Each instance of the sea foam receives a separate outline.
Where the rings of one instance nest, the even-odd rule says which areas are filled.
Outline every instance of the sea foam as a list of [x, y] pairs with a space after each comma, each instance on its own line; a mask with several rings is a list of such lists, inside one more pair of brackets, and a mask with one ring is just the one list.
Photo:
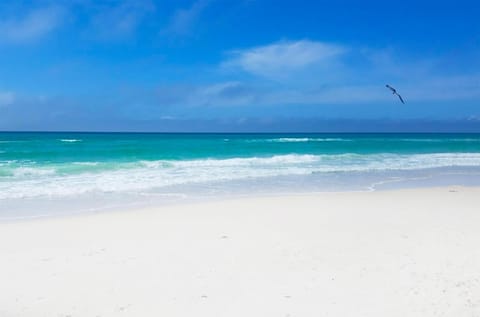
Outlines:
[[118, 193], [128, 191], [143, 192], [173, 185], [198, 184], [222, 181], [230, 181], [271, 177], [320, 174], [325, 173], [428, 169], [447, 167], [480, 167], [480, 153], [447, 153], [402, 155], [385, 153], [381, 154], [362, 154], [349, 153], [334, 155], [305, 155], [293, 154], [264, 157], [231, 158], [227, 159], [165, 160], [146, 160], [112, 164], [103, 166], [93, 162], [86, 162], [78, 167], [69, 169], [68, 165], [51, 167], [44, 165], [39, 166], [15, 167], [11, 176], [0, 181], [0, 199], [47, 197], [59, 197], [90, 193]]

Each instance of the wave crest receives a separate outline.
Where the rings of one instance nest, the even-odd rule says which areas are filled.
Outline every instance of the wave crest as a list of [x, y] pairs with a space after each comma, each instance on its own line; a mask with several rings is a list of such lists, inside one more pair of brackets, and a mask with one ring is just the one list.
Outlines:
[[59, 141], [67, 143], [72, 143], [81, 142], [84, 140], [78, 139], [59, 139]]
[[353, 140], [341, 138], [311, 138], [307, 137], [301, 138], [287, 137], [283, 137], [281, 138], [259, 139], [254, 139], [248, 140], [246, 141], [250, 143], [263, 142], [284, 143], [310, 142], [349, 142]]

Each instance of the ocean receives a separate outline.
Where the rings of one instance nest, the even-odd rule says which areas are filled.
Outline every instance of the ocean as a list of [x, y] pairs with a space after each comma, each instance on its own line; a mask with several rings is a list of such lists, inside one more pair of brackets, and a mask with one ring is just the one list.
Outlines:
[[135, 207], [238, 196], [326, 191], [365, 191], [426, 186], [463, 185], [480, 185], [480, 134], [231, 134], [225, 133], [203, 134], [121, 133], [34, 133], [0, 132], [0, 220], [63, 214], [67, 212], [93, 212], [104, 210]]

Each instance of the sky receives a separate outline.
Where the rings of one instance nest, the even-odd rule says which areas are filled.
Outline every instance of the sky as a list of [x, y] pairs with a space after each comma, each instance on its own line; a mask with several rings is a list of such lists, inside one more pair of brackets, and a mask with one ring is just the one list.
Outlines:
[[[0, 5], [0, 131], [105, 131], [178, 132], [480, 132], [480, 1], [406, 1], [206, 0], [56, 0], [1, 0]], [[384, 85], [394, 86], [406, 101], [404, 105]]]

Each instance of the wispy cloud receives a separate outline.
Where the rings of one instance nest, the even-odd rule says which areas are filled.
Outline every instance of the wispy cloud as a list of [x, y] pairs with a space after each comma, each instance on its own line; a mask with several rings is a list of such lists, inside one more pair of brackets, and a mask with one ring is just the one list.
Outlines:
[[204, 10], [213, 0], [196, 0], [190, 7], [186, 9], [179, 9], [174, 13], [168, 26], [164, 29], [162, 33], [170, 35], [181, 36], [187, 35], [191, 32], [194, 25], [197, 21]]
[[156, 8], [155, 3], [151, 0], [122, 0], [112, 4], [108, 3], [103, 5], [90, 5], [89, 8], [91, 16], [91, 26], [96, 35], [105, 38], [117, 38], [133, 34], [148, 14], [154, 12]]
[[[383, 82], [378, 81], [368, 84], [339, 84], [328, 86], [306, 87], [287, 87], [283, 85], [263, 85], [257, 82], [228, 81], [202, 85], [167, 85], [157, 88], [154, 104], [178, 111], [188, 108], [217, 107], [243, 107], [260, 109], [265, 106], [281, 108], [286, 105], [303, 106], [318, 106], [320, 111], [322, 106], [345, 105], [349, 106], [356, 105], [377, 105], [381, 104], [401, 106], [397, 98], [386, 89]], [[443, 103], [455, 101], [459, 102], [480, 100], [480, 85], [477, 77], [465, 77], [457, 82], [455, 78], [439, 78], [433, 82], [427, 78], [419, 79], [412, 83], [400, 82], [401, 94], [407, 102], [406, 111], [420, 111], [416, 106], [410, 108], [409, 105], [419, 105], [425, 102], [438, 102]]]
[[257, 89], [247, 84], [236, 81], [229, 81], [225, 82], [220, 82], [202, 85], [165, 85], [158, 87], [155, 92], [156, 97], [155, 102], [161, 106], [170, 107], [192, 107], [211, 106], [215, 107], [232, 106], [240, 106], [252, 104], [257, 96]]
[[472, 115], [468, 117], [467, 120], [470, 121], [476, 122], [480, 122], [480, 116], [476, 115]]
[[426, 102], [471, 101], [480, 99], [480, 74], [445, 73], [444, 66], [449, 61], [443, 61], [437, 56], [433, 58], [426, 57], [416, 58], [401, 56], [393, 48], [377, 49], [368, 49], [347, 45], [341, 45], [315, 41], [302, 40], [277, 42], [262, 46], [227, 52], [228, 58], [220, 63], [220, 68], [229, 70], [232, 77], [246, 73], [254, 75], [251, 80], [253, 87], [264, 82], [265, 78], [269, 79], [271, 84], [255, 91], [255, 99], [259, 104], [270, 105], [295, 104], [299, 105], [346, 104], [388, 103], [391, 97], [384, 88], [387, 83], [392, 84], [397, 88], [408, 102]]
[[[175, 106], [201, 107], [205, 106], [216, 107], [252, 107], [273, 106], [280, 107], [286, 105], [294, 105], [298, 106], [309, 105], [362, 104], [387, 101], [391, 99], [390, 95], [382, 89], [382, 86], [349, 86], [327, 87], [314, 90], [299, 88], [300, 89], [272, 86], [257, 86], [242, 82], [226, 82], [202, 86], [177, 88], [175, 92], [171, 89], [166, 88], [162, 89], [162, 98], [157, 99], [162, 105]], [[167, 94], [169, 99], [164, 99]]]
[[47, 35], [53, 31], [62, 24], [65, 16], [65, 12], [63, 8], [58, 5], [30, 10], [26, 14], [16, 17], [12, 17], [0, 20], [0, 41], [12, 42], [17, 43], [22, 43], [34, 41]]
[[332, 63], [338, 58], [346, 52], [346, 48], [342, 46], [335, 44], [305, 40], [298, 41], [284, 41], [262, 46], [255, 47], [247, 49], [231, 51], [228, 59], [221, 64], [222, 68], [233, 69], [240, 69], [249, 73], [266, 77], [273, 78], [283, 77], [296, 71], [303, 70], [312, 66], [327, 66]]
[[13, 104], [15, 100], [15, 94], [12, 92], [1, 92], [0, 90], [0, 107], [3, 106], [7, 106]]

